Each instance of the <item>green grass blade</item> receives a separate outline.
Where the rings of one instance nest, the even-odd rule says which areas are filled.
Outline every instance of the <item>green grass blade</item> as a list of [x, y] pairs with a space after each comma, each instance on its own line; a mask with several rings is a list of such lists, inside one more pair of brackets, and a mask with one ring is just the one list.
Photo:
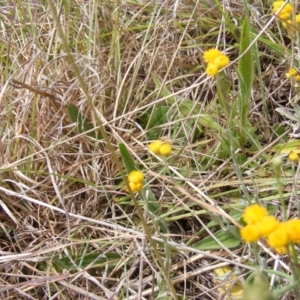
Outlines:
[[[243, 55], [239, 60], [237, 73], [238, 71], [239, 88], [240, 88], [238, 96], [238, 102], [240, 118], [240, 122], [241, 130], [245, 130], [248, 123], [248, 114], [250, 105], [251, 95], [251, 91], [253, 86], [254, 74], [253, 56], [252, 47], [249, 47], [251, 43], [250, 32], [251, 28], [248, 16], [246, 18], [243, 24], [240, 42], [240, 55]], [[241, 147], [244, 143], [243, 137], [241, 140]]]
[[124, 163], [127, 173], [129, 174], [132, 170], [136, 170], [135, 162], [134, 161], [127, 149], [126, 146], [122, 143], [121, 142], [118, 146]]
[[238, 247], [241, 243], [242, 242], [238, 239], [231, 233], [228, 231], [220, 230], [214, 233], [214, 235], [215, 239], [210, 236], [209, 236], [203, 239], [192, 246], [192, 247], [197, 249], [200, 250], [218, 250], [222, 248], [220, 244], [218, 243], [217, 243], [216, 239], [222, 244], [228, 248], [234, 248]]
[[58, 270], [63, 269], [65, 269], [69, 271], [75, 271], [79, 270], [75, 267], [77, 266], [81, 268], [85, 268], [89, 266], [95, 268], [95, 267], [100, 268], [105, 268], [107, 264], [111, 267], [115, 266], [119, 263], [121, 258], [119, 254], [115, 253], [108, 253], [104, 254], [98, 253], [88, 253], [90, 254], [82, 255], [73, 255], [70, 260], [70, 258], [66, 256], [65, 256], [61, 258], [55, 257], [53, 258], [53, 262]]

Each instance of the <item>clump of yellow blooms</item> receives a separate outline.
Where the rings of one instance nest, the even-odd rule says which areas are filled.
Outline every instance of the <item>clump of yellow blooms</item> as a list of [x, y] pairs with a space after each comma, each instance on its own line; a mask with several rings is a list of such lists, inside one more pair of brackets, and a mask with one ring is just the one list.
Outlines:
[[[294, 10], [292, 5], [289, 3], [288, 3], [285, 5], [284, 6], [285, 1], [275, 1], [273, 4], [273, 13], [275, 13], [277, 17], [281, 19], [282, 20], [286, 20], [291, 18], [293, 11]], [[283, 7], [281, 10], [279, 9], [282, 7]]]
[[144, 176], [143, 172], [142, 172], [138, 170], [134, 170], [130, 172], [127, 179], [128, 181], [128, 186], [126, 189], [128, 192], [129, 190], [129, 189], [133, 192], [139, 191], [141, 190], [143, 186]]
[[300, 219], [292, 219], [285, 222], [280, 222], [273, 216], [268, 215], [266, 208], [262, 206], [257, 204], [253, 204], [245, 208], [244, 212], [242, 217], [246, 224], [240, 231], [241, 238], [246, 242], [251, 243], [258, 241], [261, 238], [266, 238], [269, 246], [280, 254], [286, 253], [285, 252], [290, 243], [300, 243]]
[[206, 51], [205, 50], [203, 57], [204, 61], [207, 63], [206, 72], [209, 76], [215, 76], [218, 72], [221, 69], [225, 67], [229, 64], [230, 61], [228, 57], [219, 50], [217, 49], [210, 49]]
[[271, 248], [275, 249], [279, 248], [279, 249], [283, 248], [287, 246], [289, 241], [288, 240], [288, 236], [286, 231], [286, 227], [284, 223], [282, 223], [270, 233], [267, 238], [268, 243]]
[[291, 68], [291, 70], [290, 68], [286, 74], [285, 74], [287, 78], [288, 78], [295, 82], [299, 82], [300, 80], [300, 75], [296, 69], [295, 68]]
[[262, 219], [263, 223], [264, 221], [263, 226], [259, 226], [259, 235], [263, 237], [268, 237], [274, 230], [279, 224], [279, 221], [273, 216], [267, 216]]
[[266, 208], [262, 206], [257, 204], [253, 204], [253, 205], [246, 207], [245, 209], [242, 217], [246, 224], [254, 224], [266, 217], [268, 213]]
[[296, 69], [294, 68], [293, 68], [289, 69], [290, 70], [286, 73], [286, 77], [289, 78], [294, 78], [298, 73]]
[[273, 13], [279, 18], [282, 23], [283, 27], [285, 27], [291, 34], [295, 34], [295, 29], [299, 26], [300, 22], [300, 14], [293, 16], [294, 9], [292, 5], [290, 3], [286, 3], [286, 5], [284, 5], [285, 1], [274, 1], [273, 4]]
[[171, 144], [167, 142], [164, 142], [160, 140], [158, 140], [151, 142], [148, 146], [149, 151], [150, 151], [155, 154], [164, 156], [168, 156], [171, 153], [172, 149]]
[[288, 238], [291, 242], [295, 243], [299, 243], [300, 241], [300, 219], [293, 219], [286, 222], [286, 230]]
[[254, 224], [250, 224], [241, 229], [240, 233], [243, 240], [246, 242], [250, 243], [258, 241], [258, 240], [260, 237], [258, 229], [256, 225]]

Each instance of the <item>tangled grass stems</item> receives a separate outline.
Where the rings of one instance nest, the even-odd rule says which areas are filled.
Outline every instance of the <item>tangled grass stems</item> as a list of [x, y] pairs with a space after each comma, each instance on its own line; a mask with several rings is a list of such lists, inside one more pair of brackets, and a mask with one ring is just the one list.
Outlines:
[[[61, 298], [120, 299], [217, 299], [222, 296], [250, 299], [249, 291], [255, 291], [263, 299], [269, 297], [292, 299], [299, 296], [295, 287], [298, 282], [298, 173], [299, 146], [295, 130], [300, 122], [299, 111], [298, 11], [295, 1], [277, 1], [267, 7], [260, 1], [229, 1], [225, 7], [221, 1], [178, 1], [173, 4], [156, 1], [94, 1], [48, 3], [19, 2], [13, 5], [8, 2], [1, 5], [1, 108], [0, 127], [2, 135], [0, 147], [1, 171], [1, 250], [1, 295], [4, 299], [25, 297], [39, 299]], [[255, 203], [264, 206], [263, 224], [245, 224], [242, 215], [245, 207]], [[274, 172], [273, 157], [280, 157], [280, 161]], [[143, 172], [131, 175], [133, 170]]]

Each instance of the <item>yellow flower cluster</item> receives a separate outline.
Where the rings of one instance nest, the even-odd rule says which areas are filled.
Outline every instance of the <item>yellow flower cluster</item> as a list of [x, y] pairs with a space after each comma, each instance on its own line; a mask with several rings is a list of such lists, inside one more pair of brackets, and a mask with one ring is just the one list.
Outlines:
[[210, 76], [215, 76], [218, 72], [221, 69], [225, 67], [229, 64], [230, 60], [229, 60], [228, 56], [227, 56], [217, 49], [210, 49], [206, 51], [205, 50], [203, 57], [204, 60], [207, 64], [206, 73]]
[[[289, 3], [288, 3], [285, 5], [284, 6], [285, 1], [275, 1], [273, 4], [273, 14], [274, 12], [277, 16], [279, 18], [282, 20], [287, 20], [291, 18], [293, 11], [294, 10], [292, 5]], [[282, 6], [282, 10], [281, 8]]]
[[277, 220], [274, 216], [269, 216], [266, 208], [258, 204], [254, 204], [249, 206], [245, 209], [242, 217], [246, 224], [240, 231], [241, 238], [246, 242], [252, 243], [257, 241], [261, 238], [266, 238], [268, 245], [279, 253], [284, 253], [286, 249], [290, 243], [300, 243], [300, 219], [293, 219], [286, 222], [281, 222]]
[[284, 6], [285, 1], [275, 1], [273, 4], [273, 13], [282, 21], [282, 25], [287, 29], [293, 29], [293, 27], [296, 28], [300, 23], [300, 14], [296, 14], [295, 19], [292, 19], [293, 15], [294, 8], [293, 7], [290, 3], [288, 3], [285, 5]]
[[290, 68], [292, 69], [288, 69], [290, 70], [285, 74], [287, 78], [289, 78], [294, 81], [297, 82], [299, 82], [300, 80], [300, 75], [296, 69], [294, 68]]
[[169, 143], [161, 141], [162, 140], [156, 140], [149, 144], [148, 148], [152, 153], [164, 156], [168, 156], [171, 153], [172, 149], [171, 145]]
[[129, 189], [133, 192], [139, 191], [141, 190], [143, 186], [144, 176], [142, 172], [138, 170], [134, 170], [130, 172], [127, 179], [128, 181], [128, 186], [126, 190], [128, 191]]
[[[138, 170], [134, 170], [129, 173], [129, 174], [127, 178], [128, 184], [125, 188], [125, 189], [128, 193], [130, 191], [134, 192], [142, 190], [143, 186], [144, 176], [143, 172], [142, 172]], [[153, 152], [153, 153], [164, 156], [168, 156], [171, 153], [172, 149], [170, 143], [164, 142], [159, 140], [153, 141], [155, 142], [150, 143], [148, 147], [149, 151]]]

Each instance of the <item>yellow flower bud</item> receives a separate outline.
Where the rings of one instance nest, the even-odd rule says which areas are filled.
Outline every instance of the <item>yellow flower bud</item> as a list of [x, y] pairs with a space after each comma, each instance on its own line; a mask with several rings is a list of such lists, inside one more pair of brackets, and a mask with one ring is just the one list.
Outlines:
[[138, 170], [133, 170], [133, 172], [132, 170], [128, 176], [128, 181], [134, 183], [142, 183], [144, 179], [144, 176], [142, 172]]
[[222, 54], [220, 50], [216, 49], [210, 49], [206, 51], [205, 50], [203, 57], [203, 58], [206, 63], [210, 63], [214, 61], [214, 59]]
[[163, 143], [159, 150], [159, 153], [164, 156], [168, 156], [171, 153], [172, 149], [171, 145], [168, 143]]
[[260, 239], [259, 231], [256, 225], [252, 225], [252, 224], [244, 227], [240, 230], [240, 234], [243, 241], [250, 243], [258, 241], [259, 237]]
[[153, 142], [148, 145], [148, 147], [149, 151], [150, 151], [155, 154], [159, 154], [160, 152], [160, 147], [162, 146], [162, 142], [159, 140], [157, 140]]
[[268, 213], [265, 207], [262, 206], [257, 204], [253, 204], [245, 208], [244, 212], [242, 217], [246, 224], [254, 224], [261, 221], [262, 219], [266, 217]]
[[222, 54], [221, 55], [214, 59], [213, 63], [220, 69], [227, 66], [229, 63], [229, 59], [226, 55]]
[[269, 246], [274, 249], [281, 248], [287, 246], [288, 242], [288, 237], [285, 224], [282, 223], [278, 225], [278, 226], [274, 231], [270, 233], [267, 239]]
[[289, 69], [289, 70], [286, 74], [287, 79], [288, 78], [292, 78], [296, 76], [297, 74], [297, 70], [294, 68], [293, 68]]
[[206, 69], [206, 73], [210, 76], [214, 76], [218, 73], [219, 69], [218, 69], [217, 65], [216, 65], [213, 63], [209, 63]]
[[296, 163], [299, 161], [299, 157], [297, 153], [293, 151], [290, 152], [288, 157], [291, 162]]

